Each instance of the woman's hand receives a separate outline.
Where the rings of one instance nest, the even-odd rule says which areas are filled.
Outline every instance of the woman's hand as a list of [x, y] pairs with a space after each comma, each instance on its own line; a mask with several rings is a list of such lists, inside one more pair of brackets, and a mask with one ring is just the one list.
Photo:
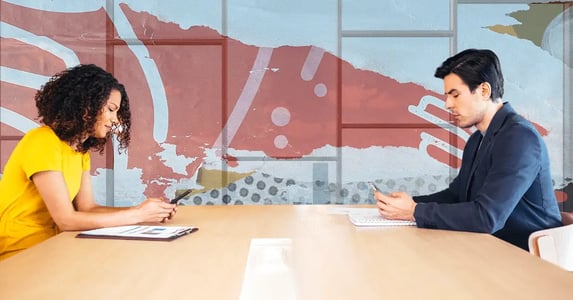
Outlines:
[[139, 217], [139, 223], [148, 222], [154, 222], [158, 223], [163, 222], [168, 219], [170, 219], [174, 216], [176, 209], [176, 205], [167, 202], [160, 198], [148, 198], [143, 202], [136, 206], [134, 208], [137, 213]]

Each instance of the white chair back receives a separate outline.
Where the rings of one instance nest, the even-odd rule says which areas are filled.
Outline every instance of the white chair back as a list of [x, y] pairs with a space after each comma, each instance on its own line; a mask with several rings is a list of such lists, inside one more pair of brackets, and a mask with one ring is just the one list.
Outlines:
[[549, 229], [536, 231], [529, 236], [529, 249], [530, 253], [559, 266], [568, 271], [573, 271], [573, 224]]

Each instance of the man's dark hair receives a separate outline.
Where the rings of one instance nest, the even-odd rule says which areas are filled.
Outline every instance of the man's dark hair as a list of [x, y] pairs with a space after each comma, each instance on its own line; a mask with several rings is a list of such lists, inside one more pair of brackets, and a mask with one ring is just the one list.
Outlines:
[[477, 87], [484, 82], [488, 82], [491, 86], [491, 97], [493, 101], [502, 98], [504, 92], [502, 72], [498, 57], [493, 51], [486, 49], [467, 49], [445, 60], [436, 70], [434, 76], [442, 79], [452, 73], [458, 75], [473, 93]]
[[[121, 95], [121, 103], [117, 114], [120, 130], [115, 132], [120, 151], [128, 147], [130, 140], [131, 117], [128, 97], [124, 87], [112, 74], [93, 64], [87, 64], [73, 67], [60, 72], [52, 77], [35, 95], [35, 100], [38, 111], [39, 121], [50, 127], [62, 141], [77, 145], [77, 150], [84, 153], [90, 150], [94, 150], [103, 153], [107, 140], [111, 137], [111, 132], [104, 138], [96, 138], [92, 136], [97, 119], [110, 95], [112, 90], [118, 90]], [[86, 136], [90, 137], [84, 141]]]

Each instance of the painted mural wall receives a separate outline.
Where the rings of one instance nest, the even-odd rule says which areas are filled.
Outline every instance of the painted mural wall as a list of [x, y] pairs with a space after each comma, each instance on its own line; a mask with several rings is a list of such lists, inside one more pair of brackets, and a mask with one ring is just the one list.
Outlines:
[[498, 4], [466, 4], [443, 0], [375, 1], [294, 0], [274, 1], [240, 0], [233, 1], [187, 0], [158, 1], [64, 1], [2, 0], [0, 9], [0, 161], [2, 168], [18, 140], [27, 131], [39, 125], [32, 96], [56, 72], [80, 63], [95, 63], [109, 70], [127, 87], [133, 115], [132, 144], [128, 153], [119, 155], [112, 144], [103, 156], [92, 153], [92, 173], [98, 202], [121, 206], [139, 203], [146, 195], [172, 197], [186, 187], [195, 191], [183, 201], [184, 205], [370, 203], [373, 198], [365, 182], [374, 180], [384, 191], [405, 190], [416, 196], [445, 188], [457, 171], [465, 142], [473, 130], [463, 130], [452, 125], [444, 105], [442, 81], [433, 77], [434, 70], [447, 56], [467, 48], [490, 48], [499, 55], [506, 80], [504, 99], [535, 124], [549, 146], [556, 194], [566, 210], [572, 210], [572, 167], [564, 151], [573, 150], [565, 138], [570, 112], [564, 104], [571, 100], [570, 88], [573, 5], [569, 2]]

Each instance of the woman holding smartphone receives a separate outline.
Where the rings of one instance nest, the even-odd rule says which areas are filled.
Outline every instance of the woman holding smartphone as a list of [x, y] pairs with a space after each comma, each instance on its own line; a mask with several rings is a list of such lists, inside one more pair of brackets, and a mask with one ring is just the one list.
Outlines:
[[54, 75], [34, 96], [41, 126], [27, 132], [14, 149], [5, 166], [0, 183], [0, 261], [45, 240], [61, 231], [87, 230], [97, 228], [135, 224], [143, 222], [161, 222], [174, 216], [176, 206], [158, 198], [149, 198], [134, 207], [110, 207], [97, 205], [94, 200], [90, 171], [90, 151], [103, 153], [106, 143], [114, 135], [119, 145], [119, 151], [126, 150], [130, 141], [131, 116], [128, 97], [123, 85], [109, 73], [95, 65], [79, 65]]

